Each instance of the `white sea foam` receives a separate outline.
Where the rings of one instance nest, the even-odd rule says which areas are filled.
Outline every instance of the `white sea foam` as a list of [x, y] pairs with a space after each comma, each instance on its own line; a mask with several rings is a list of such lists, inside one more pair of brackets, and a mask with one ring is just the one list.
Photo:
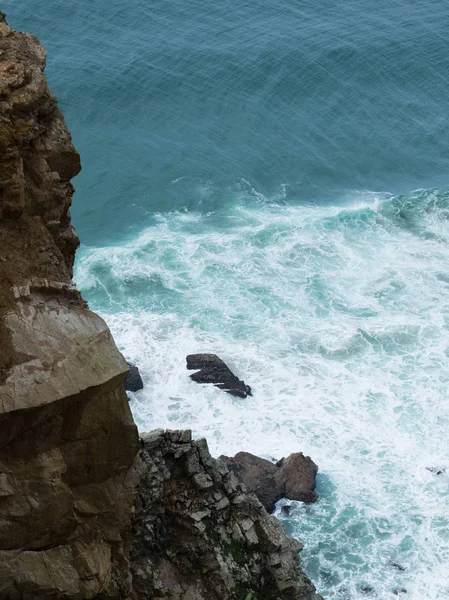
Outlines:
[[[300, 450], [311, 455], [321, 468], [317, 487], [322, 498], [314, 505], [297, 504], [286, 523], [289, 531], [306, 542], [303, 561], [327, 598], [393, 598], [402, 594], [412, 600], [449, 598], [449, 470], [437, 476], [425, 467], [448, 466], [449, 403], [447, 399], [449, 339], [449, 248], [446, 242], [449, 230], [445, 201], [436, 193], [416, 192], [406, 199], [359, 193], [333, 206], [280, 206], [252, 193], [250, 203], [237, 202], [231, 212], [222, 214], [217, 228], [217, 216], [177, 212], [159, 216], [158, 223], [124, 246], [82, 250], [76, 276], [95, 309], [101, 309], [125, 355], [139, 364], [146, 388], [132, 397], [132, 408], [141, 431], [157, 427], [192, 428], [196, 436], [206, 436], [214, 455], [242, 450], [278, 457]], [[200, 386], [189, 379], [184, 357], [191, 352], [217, 352], [253, 389], [253, 398], [236, 399], [211, 386]]]

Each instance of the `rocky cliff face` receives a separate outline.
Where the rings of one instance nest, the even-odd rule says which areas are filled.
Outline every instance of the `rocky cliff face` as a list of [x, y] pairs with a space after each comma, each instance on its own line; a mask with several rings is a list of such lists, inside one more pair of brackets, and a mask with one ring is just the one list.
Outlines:
[[205, 440], [192, 441], [190, 431], [166, 431], [158, 430], [143, 437], [143, 447], [140, 454], [145, 468], [139, 487], [134, 526], [135, 534], [132, 552], [133, 590], [135, 599], [146, 600], [161, 598], [170, 600], [322, 600], [299, 565], [298, 552], [301, 546], [297, 541], [286, 537], [282, 525], [268, 514], [254, 495], [247, 493], [245, 486], [237, 481], [224, 463], [211, 457]]
[[122, 384], [128, 368], [103, 321], [90, 310], [70, 280], [78, 240], [70, 222], [69, 208], [73, 191], [70, 179], [80, 171], [80, 161], [55, 99], [44, 79], [45, 53], [35, 37], [9, 29], [0, 12], [0, 599], [77, 600], [95, 598], [199, 600], [204, 599], [317, 600], [313, 586], [298, 566], [297, 543], [286, 538], [280, 525], [266, 513], [255, 497], [246, 493], [223, 464], [210, 458], [205, 441], [192, 442], [189, 432], [158, 432], [145, 437], [139, 458], [139, 440]]
[[0, 566], [0, 598], [90, 598], [100, 592], [117, 596], [129, 590], [126, 565], [136, 474], [133, 466], [138, 448], [138, 438], [122, 383], [128, 367], [118, 351], [104, 322], [89, 309], [70, 281], [78, 239], [70, 223], [69, 209], [73, 190], [70, 179], [80, 171], [80, 160], [53, 95], [44, 79], [45, 53], [35, 37], [14, 31], [0, 21]]

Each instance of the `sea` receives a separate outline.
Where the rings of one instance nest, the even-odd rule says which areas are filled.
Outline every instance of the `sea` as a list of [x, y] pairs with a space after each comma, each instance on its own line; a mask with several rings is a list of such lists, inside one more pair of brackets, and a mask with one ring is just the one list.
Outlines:
[[[82, 241], [75, 267], [75, 280], [91, 307], [105, 318], [126, 358], [139, 366], [146, 386], [129, 399], [141, 432], [157, 428], [191, 428], [196, 437], [206, 436], [213, 456], [246, 451], [276, 459], [301, 450], [319, 465], [316, 504], [294, 503], [289, 518], [276, 511], [289, 534], [303, 541], [302, 564], [326, 600], [436, 600], [449, 598], [449, 4], [445, 0], [128, 0], [2, 0], [10, 26], [36, 34], [48, 50], [47, 78], [58, 98], [84, 165], [77, 179], [71, 217]], [[216, 352], [254, 391], [244, 400], [189, 380], [184, 357], [193, 352]]]

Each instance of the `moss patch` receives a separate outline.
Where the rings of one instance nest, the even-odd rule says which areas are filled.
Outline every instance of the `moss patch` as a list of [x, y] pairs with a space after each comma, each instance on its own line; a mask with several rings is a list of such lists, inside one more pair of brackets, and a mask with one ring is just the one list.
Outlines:
[[242, 586], [238, 586], [240, 587], [235, 588], [234, 593], [236, 600], [262, 600], [257, 597], [252, 591], [248, 591], [248, 589]]
[[[236, 563], [241, 565], [247, 563], [247, 556], [244, 545], [239, 542], [233, 540], [230, 545], [229, 550], [233, 558]], [[250, 598], [248, 600], [258, 600], [256, 599]], [[243, 600], [246, 600], [244, 597]]]

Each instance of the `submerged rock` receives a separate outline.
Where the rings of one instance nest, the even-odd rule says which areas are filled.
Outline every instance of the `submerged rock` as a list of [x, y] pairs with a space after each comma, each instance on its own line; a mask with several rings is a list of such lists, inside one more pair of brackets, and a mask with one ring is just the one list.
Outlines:
[[445, 468], [431, 467], [426, 467], [426, 471], [427, 470], [432, 473], [438, 475], [445, 473]]
[[395, 561], [391, 561], [390, 564], [392, 567], [400, 571], [406, 571], [406, 568], [400, 564]]
[[144, 387], [143, 383], [138, 367], [128, 362], [129, 370], [124, 383], [125, 387], [125, 390], [133, 392], [139, 391]]
[[194, 354], [186, 356], [187, 369], [192, 370], [199, 370], [190, 376], [192, 380], [198, 383], [210, 383], [234, 396], [245, 398], [252, 395], [250, 386], [246, 384], [235, 376], [226, 364], [216, 354]]
[[375, 589], [372, 586], [368, 585], [363, 585], [360, 589], [361, 592], [366, 595], [372, 595], [375, 593]]
[[249, 490], [254, 492], [269, 513], [273, 512], [277, 501], [284, 497], [305, 502], [313, 502], [319, 497], [314, 491], [316, 483], [315, 481], [318, 467], [312, 460], [301, 453], [295, 453], [286, 458], [281, 459], [276, 464], [247, 452], [239, 452], [234, 457], [220, 456], [220, 460], [226, 463], [229, 468], [239, 480], [243, 482]]

